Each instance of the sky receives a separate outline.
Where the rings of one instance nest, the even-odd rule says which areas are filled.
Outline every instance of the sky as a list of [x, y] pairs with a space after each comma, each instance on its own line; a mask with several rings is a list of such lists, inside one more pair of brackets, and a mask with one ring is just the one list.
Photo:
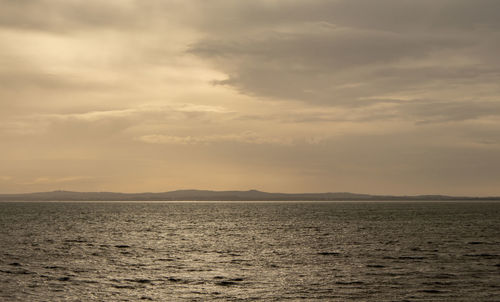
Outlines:
[[500, 0], [332, 0], [328, 1], [266, 0], [0, 0], [0, 194], [60, 190], [89, 191], [161, 192], [179, 189], [243, 190], [256, 189], [273, 192], [349, 192], [379, 194], [444, 194], [486, 196], [500, 194]]

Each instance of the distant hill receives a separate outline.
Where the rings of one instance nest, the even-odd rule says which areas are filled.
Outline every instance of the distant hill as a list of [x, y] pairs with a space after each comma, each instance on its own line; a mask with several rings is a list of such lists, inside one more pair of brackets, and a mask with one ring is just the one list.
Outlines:
[[198, 190], [178, 190], [169, 192], [155, 193], [126, 193], [104, 192], [83, 192], [59, 191], [19, 194], [0, 194], [0, 201], [385, 201], [401, 200], [412, 201], [434, 201], [457, 200], [500, 200], [500, 197], [470, 197], [438, 195], [396, 196], [359, 194], [343, 192], [331, 193], [300, 193], [296, 194], [284, 193], [271, 193], [254, 190], [244, 191], [220, 191]]

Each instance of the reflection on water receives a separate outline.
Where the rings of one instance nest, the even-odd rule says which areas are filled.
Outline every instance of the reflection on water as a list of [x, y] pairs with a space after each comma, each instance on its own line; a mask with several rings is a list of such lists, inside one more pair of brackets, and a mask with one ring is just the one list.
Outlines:
[[193, 301], [220, 300], [244, 301], [249, 300], [402, 301], [495, 301], [500, 295], [500, 203], [337, 203], [0, 203], [0, 301], [90, 301], [180, 300]]

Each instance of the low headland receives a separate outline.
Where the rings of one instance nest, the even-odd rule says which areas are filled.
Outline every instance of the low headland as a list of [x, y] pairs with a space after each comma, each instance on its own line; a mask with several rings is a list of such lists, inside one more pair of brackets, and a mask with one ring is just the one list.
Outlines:
[[407, 196], [358, 194], [345, 192], [325, 193], [272, 193], [255, 190], [241, 191], [221, 191], [199, 190], [180, 190], [156, 193], [127, 193], [105, 192], [85, 192], [63, 191], [59, 190], [58, 191], [16, 194], [0, 194], [0, 201], [463, 201], [467, 200], [474, 201], [496, 201], [500, 200], [500, 196], [482, 197], [459, 196], [437, 195], [421, 195]]

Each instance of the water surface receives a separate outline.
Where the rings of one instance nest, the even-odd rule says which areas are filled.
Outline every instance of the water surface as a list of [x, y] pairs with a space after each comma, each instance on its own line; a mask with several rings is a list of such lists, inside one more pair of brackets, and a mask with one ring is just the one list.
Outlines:
[[256, 300], [275, 301], [291, 300], [330, 301], [497, 301], [500, 296], [500, 203], [474, 202], [397, 202], [235, 203], [0, 203], [0, 301], [164, 301], [168, 300], [203, 301], [211, 300], [248, 301]]

